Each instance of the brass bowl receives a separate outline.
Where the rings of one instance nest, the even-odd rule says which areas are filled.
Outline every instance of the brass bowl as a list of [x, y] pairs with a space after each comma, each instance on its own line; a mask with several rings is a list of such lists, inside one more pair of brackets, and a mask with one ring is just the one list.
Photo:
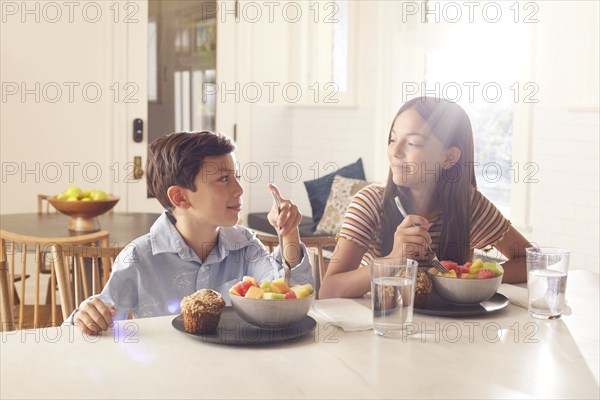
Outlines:
[[49, 203], [60, 212], [71, 217], [68, 230], [79, 232], [92, 232], [100, 230], [100, 224], [97, 217], [107, 212], [113, 208], [120, 199], [118, 196], [109, 195], [106, 200], [92, 201], [75, 201], [59, 200], [55, 198], [48, 198]]

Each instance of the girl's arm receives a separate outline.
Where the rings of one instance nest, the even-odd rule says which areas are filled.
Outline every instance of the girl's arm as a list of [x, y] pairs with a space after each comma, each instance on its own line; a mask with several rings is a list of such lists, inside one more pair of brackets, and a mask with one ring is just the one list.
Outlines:
[[531, 246], [530, 242], [516, 229], [511, 225], [502, 239], [494, 244], [494, 247], [500, 251], [508, 260], [503, 265], [504, 270], [503, 283], [515, 283], [526, 282], [527, 278], [526, 263], [526, 254], [525, 249]]
[[360, 264], [362, 258], [365, 252], [364, 248], [353, 242], [342, 237], [337, 240], [337, 244], [320, 287], [319, 294], [320, 299], [343, 297], [359, 297], [370, 291], [370, 267], [357, 268]]

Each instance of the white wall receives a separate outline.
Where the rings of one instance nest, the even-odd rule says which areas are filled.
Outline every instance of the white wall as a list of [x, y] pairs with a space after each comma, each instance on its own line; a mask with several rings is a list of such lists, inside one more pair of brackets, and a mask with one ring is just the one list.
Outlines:
[[[7, 21], [2, 23], [0, 45], [2, 93], [0, 132], [0, 154], [2, 165], [2, 189], [0, 193], [0, 213], [26, 212], [36, 209], [36, 193], [56, 194], [61, 192], [72, 183], [83, 184], [87, 187], [108, 190], [109, 177], [107, 173], [107, 143], [110, 121], [106, 116], [110, 111], [111, 94], [106, 73], [106, 41], [111, 39], [104, 32], [104, 25], [87, 23], [81, 18], [75, 18], [74, 23], [50, 23], [42, 18], [37, 23], [34, 15], [25, 15], [25, 22], [21, 22], [21, 15], [5, 15]], [[101, 97], [96, 102], [95, 93], [91, 85], [87, 97], [82, 90], [86, 83], [102, 89]], [[71, 100], [66, 82], [74, 86]], [[33, 92], [22, 97], [24, 88]], [[64, 59], [72, 59], [71, 63], [65, 65]], [[33, 10], [36, 3], [32, 3], [28, 6]], [[12, 2], [19, 7], [24, 3]], [[15, 84], [19, 93], [14, 94]], [[64, 42], [64, 47], [55, 45]], [[83, 35], [87, 40], [80, 40]]]
[[526, 233], [529, 239], [540, 245], [562, 247], [572, 250], [570, 268], [599, 271], [598, 255], [600, 251], [599, 238], [600, 227], [599, 206], [599, 138], [600, 134], [599, 91], [600, 8], [598, 2], [578, 2], [544, 2], [540, 8], [537, 27], [535, 81], [539, 88], [539, 101], [534, 108], [531, 144], [531, 159], [539, 168], [539, 173], [535, 176], [540, 182], [530, 184], [530, 218], [531, 232]]
[[600, 126], [598, 112], [580, 112], [554, 108], [537, 107], [535, 114], [534, 123], [532, 160], [539, 166], [539, 172], [535, 177], [540, 182], [531, 184], [531, 222], [532, 230], [530, 239], [540, 245], [566, 248], [572, 250], [570, 268], [575, 269], [586, 269], [598, 272], [599, 234], [600, 230], [599, 217], [599, 140]]

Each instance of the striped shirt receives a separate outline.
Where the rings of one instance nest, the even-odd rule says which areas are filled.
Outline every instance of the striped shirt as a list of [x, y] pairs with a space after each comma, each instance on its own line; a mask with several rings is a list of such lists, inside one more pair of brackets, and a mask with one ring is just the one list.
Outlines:
[[[367, 250], [362, 258], [360, 266], [367, 266], [374, 258], [381, 257], [381, 231], [383, 211], [384, 186], [373, 184], [362, 189], [355, 195], [347, 210], [338, 238], [349, 240]], [[472, 248], [483, 249], [493, 245], [501, 239], [510, 227], [510, 223], [488, 199], [477, 190], [473, 190], [470, 243]], [[432, 239], [432, 250], [437, 252], [443, 219], [443, 215], [439, 212], [429, 218], [430, 226], [429, 233]]]

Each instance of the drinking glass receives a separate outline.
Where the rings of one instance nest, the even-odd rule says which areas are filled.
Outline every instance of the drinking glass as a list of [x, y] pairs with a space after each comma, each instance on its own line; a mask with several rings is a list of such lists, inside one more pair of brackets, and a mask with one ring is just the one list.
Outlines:
[[547, 247], [532, 247], [526, 249], [526, 257], [528, 277], [527, 279], [528, 291], [528, 309], [531, 316], [540, 319], [553, 319], [560, 318], [563, 313], [570, 251], [564, 249]]
[[371, 261], [371, 287], [373, 318], [373, 327], [376, 335], [390, 337], [400, 337], [409, 333], [408, 326], [412, 321], [415, 286], [418, 264], [415, 260], [392, 258], [378, 258]]

